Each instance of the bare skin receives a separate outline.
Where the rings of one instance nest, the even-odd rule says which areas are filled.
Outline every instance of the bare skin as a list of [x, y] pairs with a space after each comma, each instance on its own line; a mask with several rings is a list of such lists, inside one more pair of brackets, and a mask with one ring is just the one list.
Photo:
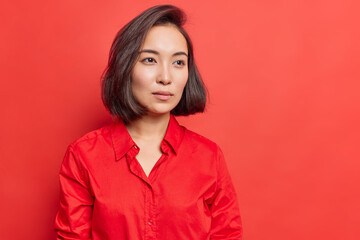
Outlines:
[[170, 118], [170, 112], [179, 102], [188, 77], [187, 54], [187, 45], [186, 40], [176, 27], [169, 25], [163, 26], [156, 26], [152, 28], [147, 35], [140, 51], [140, 56], [134, 67], [132, 74], [132, 89], [134, 96], [139, 103], [146, 108], [147, 114], [138, 119], [127, 124], [127, 129], [134, 142], [139, 146], [140, 150], [136, 158], [142, 167], [148, 177], [152, 169], [162, 154], [160, 146], [165, 135]]
[[170, 113], [165, 115], [155, 116], [151, 116], [147, 115], [138, 120], [133, 121], [127, 125], [127, 129], [132, 138], [136, 143], [139, 146], [140, 150], [136, 158], [142, 167], [148, 177], [152, 169], [162, 154], [160, 147], [162, 141], [165, 135], [170, 117]]

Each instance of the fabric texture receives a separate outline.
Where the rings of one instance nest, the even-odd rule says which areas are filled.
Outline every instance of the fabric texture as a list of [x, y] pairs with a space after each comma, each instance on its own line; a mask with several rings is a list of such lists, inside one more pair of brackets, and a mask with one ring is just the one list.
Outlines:
[[242, 227], [236, 194], [221, 150], [215, 143], [179, 125], [175, 118], [171, 115], [166, 134], [161, 144], [162, 155], [147, 177], [136, 158], [139, 148], [131, 138], [125, 126], [122, 122], [112, 124], [87, 134], [71, 144], [68, 148], [61, 166], [59, 175], [61, 192], [60, 197], [60, 206], [55, 221], [55, 228], [57, 235], [57, 239], [72, 239], [117, 240], [121, 239], [138, 240], [144, 239], [175, 240], [205, 240], [210, 239], [237, 240], [242, 238]]

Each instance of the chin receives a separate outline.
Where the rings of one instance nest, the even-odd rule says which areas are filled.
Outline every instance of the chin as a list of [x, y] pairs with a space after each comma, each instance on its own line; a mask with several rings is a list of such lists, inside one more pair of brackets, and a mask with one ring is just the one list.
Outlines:
[[148, 115], [159, 116], [170, 114], [170, 112], [171, 110], [167, 111], [148, 111]]
[[156, 115], [158, 116], [170, 114], [170, 113], [172, 109], [172, 108], [170, 109], [149, 109], [148, 111], [148, 115], [152, 115], [156, 116]]
[[147, 107], [148, 113], [154, 115], [160, 115], [169, 114], [176, 106], [177, 105], [173, 106], [173, 104], [159, 104], [161, 105], [156, 104], [155, 106], [151, 107]]

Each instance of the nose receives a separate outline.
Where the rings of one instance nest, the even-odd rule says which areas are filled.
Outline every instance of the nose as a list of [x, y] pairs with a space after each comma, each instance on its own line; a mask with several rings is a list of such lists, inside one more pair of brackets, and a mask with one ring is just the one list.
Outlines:
[[164, 66], [164, 64], [159, 70], [159, 72], [157, 78], [157, 83], [164, 85], [172, 84], [170, 83], [172, 82], [171, 77], [170, 70], [168, 66]]

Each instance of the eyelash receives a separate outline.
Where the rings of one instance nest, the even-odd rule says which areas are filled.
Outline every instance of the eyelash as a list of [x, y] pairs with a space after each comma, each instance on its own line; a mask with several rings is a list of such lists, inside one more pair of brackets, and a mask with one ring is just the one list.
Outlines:
[[[148, 63], [152, 63], [157, 61], [153, 58], [146, 58], [141, 61], [141, 62]], [[178, 60], [174, 61], [180, 63], [177, 65], [184, 66], [185, 64], [186, 63], [182, 60]]]
[[[142, 62], [147, 62], [148, 63], [156, 62], [155, 59], [151, 58], [146, 58], [141, 61]], [[149, 61], [149, 60], [153, 60], [150, 62]]]
[[186, 63], [182, 60], [178, 60], [174, 62], [180, 62], [180, 64], [178, 65], [184, 66], [185, 64]]

